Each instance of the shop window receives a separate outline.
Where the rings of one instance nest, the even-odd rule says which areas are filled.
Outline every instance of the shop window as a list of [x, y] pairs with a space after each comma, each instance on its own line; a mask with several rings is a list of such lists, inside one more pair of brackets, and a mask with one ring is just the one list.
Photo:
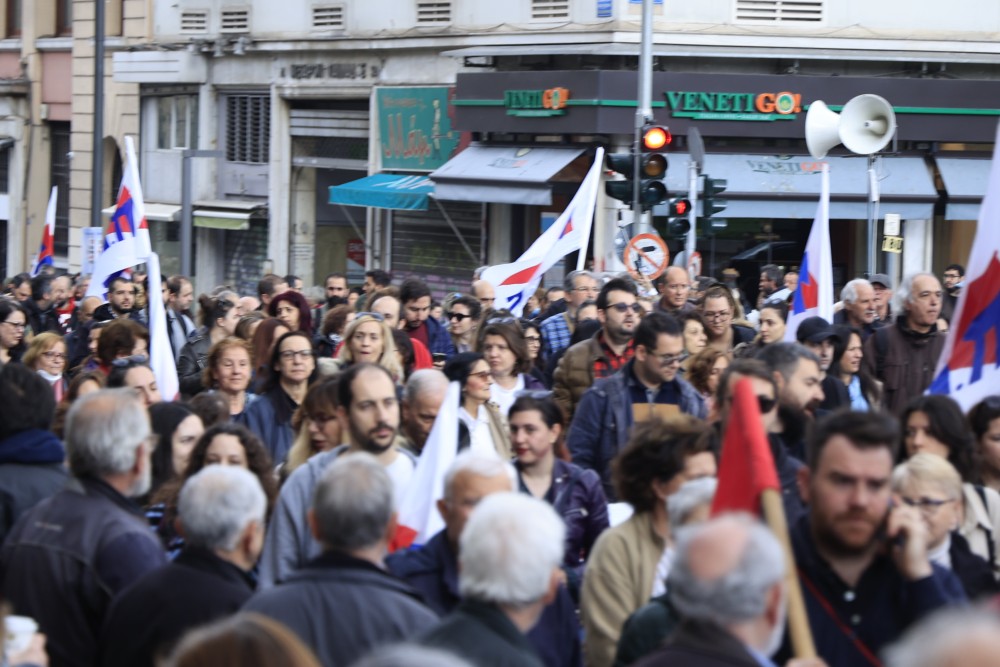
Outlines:
[[180, 34], [204, 34], [208, 32], [208, 25], [209, 13], [207, 9], [187, 9], [181, 12]]
[[312, 28], [319, 30], [340, 30], [344, 28], [344, 5], [314, 5], [312, 8]]
[[174, 149], [197, 148], [198, 144], [198, 95], [178, 95], [169, 97], [161, 97], [157, 99], [157, 141], [156, 148], [161, 149]]
[[569, 0], [532, 0], [531, 4], [532, 20], [546, 20], [569, 19]]
[[451, 22], [451, 3], [446, 1], [428, 1], [417, 3], [417, 18], [416, 20], [418, 24], [447, 24]]
[[746, 22], [791, 23], [813, 23], [822, 21], [823, 15], [823, 0], [735, 0], [735, 13], [737, 21]]
[[22, 27], [22, 10], [23, 0], [7, 0], [5, 8], [5, 26], [4, 37], [17, 37], [21, 35]]
[[270, 106], [270, 97], [265, 94], [260, 95], [232, 95], [226, 98], [226, 161], [254, 164], [265, 164], [269, 162]]
[[69, 196], [70, 174], [70, 139], [71, 135], [70, 122], [50, 122], [50, 179], [52, 185], [58, 187], [54, 242], [54, 253], [57, 260], [65, 259], [68, 255], [69, 237]]
[[73, 0], [56, 0], [56, 33], [63, 36], [72, 34], [72, 28], [73, 14], [72, 10]]

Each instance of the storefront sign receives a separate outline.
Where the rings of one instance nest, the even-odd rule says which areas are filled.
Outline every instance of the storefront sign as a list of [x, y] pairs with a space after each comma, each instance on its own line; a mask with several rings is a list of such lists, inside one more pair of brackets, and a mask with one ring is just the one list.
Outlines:
[[380, 68], [376, 64], [364, 62], [328, 62], [326, 63], [293, 63], [281, 68], [281, 77], [296, 80], [361, 80], [374, 79], [378, 77]]
[[453, 89], [446, 87], [416, 87], [412, 88], [378, 88], [377, 101], [382, 169], [404, 169], [433, 170], [443, 165], [457, 150], [460, 140], [460, 133], [452, 128], [453, 109], [449, 103]]
[[898, 254], [902, 252], [903, 242], [903, 237], [899, 236], [884, 236], [883, 239], [882, 251], [885, 252], [894, 253]]
[[793, 120], [802, 110], [800, 94], [788, 92], [766, 93], [708, 92], [667, 91], [665, 94], [668, 105], [675, 117], [691, 118], [699, 120], [758, 121]]
[[796, 156], [788, 159], [777, 158], [767, 159], [752, 159], [746, 161], [752, 172], [771, 174], [812, 176], [821, 174], [823, 161], [817, 161]]
[[504, 92], [504, 104], [508, 115], [523, 117], [535, 117], [560, 116], [565, 114], [565, 108], [570, 97], [570, 90], [560, 87], [543, 90], [508, 90]]

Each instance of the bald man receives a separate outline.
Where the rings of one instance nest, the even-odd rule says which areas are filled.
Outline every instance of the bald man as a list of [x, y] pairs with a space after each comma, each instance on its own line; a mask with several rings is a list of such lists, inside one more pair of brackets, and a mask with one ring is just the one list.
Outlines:
[[673, 315], [679, 316], [694, 309], [694, 304], [688, 301], [690, 290], [690, 278], [685, 268], [674, 266], [669, 266], [664, 276], [662, 296], [658, 304], [658, 309]]
[[479, 279], [473, 282], [471, 286], [472, 295], [481, 303], [483, 310], [495, 308], [495, 289], [493, 285], [487, 281]]

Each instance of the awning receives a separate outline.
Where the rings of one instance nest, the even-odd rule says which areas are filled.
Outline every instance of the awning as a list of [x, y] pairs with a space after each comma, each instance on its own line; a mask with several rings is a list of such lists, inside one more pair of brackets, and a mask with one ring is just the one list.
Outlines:
[[379, 173], [344, 184], [329, 187], [329, 203], [350, 206], [359, 206], [401, 210], [428, 210], [428, 195], [434, 191], [434, 184], [425, 176]]
[[[811, 219], [815, 216], [821, 186], [820, 162], [809, 156], [778, 156], [739, 154], [706, 154], [702, 171], [714, 178], [727, 179], [727, 190], [719, 197], [728, 200], [728, 207], [718, 214], [718, 218], [788, 218]], [[932, 219], [934, 202], [939, 198], [931, 174], [922, 157], [886, 157], [879, 160], [878, 172], [880, 192], [879, 218], [888, 213], [897, 213], [904, 219]], [[830, 156], [824, 159], [830, 166], [830, 218], [835, 219], [867, 219], [867, 160], [863, 157]], [[668, 155], [669, 163], [667, 185], [670, 193], [688, 193], [688, 154], [672, 153]], [[655, 215], [667, 215], [664, 205], [653, 210]]]
[[[151, 202], [145, 202], [145, 211], [147, 221], [167, 222], [180, 220], [181, 206], [172, 204], [166, 204]], [[105, 218], [110, 220], [116, 209], [115, 205], [102, 209], [102, 213]]]
[[434, 198], [440, 200], [538, 205], [544, 206], [552, 204], [549, 180], [583, 152], [583, 148], [511, 147], [471, 145], [429, 175], [435, 186]]
[[193, 226], [199, 228], [235, 231], [244, 231], [250, 229], [250, 219], [253, 214], [253, 211], [241, 211], [227, 210], [195, 209], [192, 213]]
[[978, 220], [981, 201], [987, 190], [991, 161], [987, 159], [961, 158], [935, 158], [948, 196], [945, 214], [947, 220]]

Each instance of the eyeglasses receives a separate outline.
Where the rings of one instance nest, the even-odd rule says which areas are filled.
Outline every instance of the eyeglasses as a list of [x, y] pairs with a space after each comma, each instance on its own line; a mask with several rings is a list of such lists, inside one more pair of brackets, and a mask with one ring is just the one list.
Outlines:
[[541, 344], [541, 336], [525, 336], [524, 338], [527, 344]]
[[468, 314], [459, 313], [455, 312], [450, 312], [446, 314], [447, 319], [452, 320], [456, 320], [461, 322], [468, 318], [471, 318], [472, 316]]
[[492, 372], [487, 370], [469, 374], [469, 379], [474, 377], [482, 381], [488, 380], [492, 378]]
[[355, 315], [355, 320], [358, 320], [363, 317], [370, 317], [382, 323], [385, 319], [383, 314], [374, 312], [360, 312]]
[[142, 365], [148, 363], [149, 359], [146, 355], [139, 354], [137, 355], [133, 355], [126, 357], [112, 360], [111, 365], [117, 368], [124, 368], [136, 365]]
[[955, 273], [946, 273], [942, 275], [946, 278], [958, 278], [962, 277], [959, 274]]
[[42, 352], [42, 356], [48, 359], [53, 359], [64, 360], [68, 357], [65, 353], [52, 351]]
[[662, 366], [669, 366], [675, 364], [679, 364], [686, 360], [689, 356], [687, 352], [675, 355], [655, 355]]
[[21, 322], [3, 321], [3, 323], [8, 325], [17, 330], [24, 330], [26, 327], [26, 322]]
[[725, 311], [709, 312], [707, 311], [703, 312], [703, 317], [707, 320], [713, 321], [718, 320], [724, 320], [730, 317], [731, 315], [730, 311], [724, 310]]
[[612, 309], [623, 314], [630, 310], [634, 313], [638, 314], [643, 312], [643, 307], [638, 303], [629, 304], [621, 303], [617, 303], [615, 304], [608, 304], [606, 309]]
[[920, 498], [910, 498], [904, 496], [902, 499], [903, 503], [911, 507], [915, 507], [923, 513], [930, 515], [934, 514], [943, 506], [954, 501], [956, 499], [942, 499]]
[[310, 358], [314, 356], [314, 352], [311, 350], [287, 350], [280, 352], [280, 358], [284, 360], [291, 360], [297, 357], [302, 360]]

